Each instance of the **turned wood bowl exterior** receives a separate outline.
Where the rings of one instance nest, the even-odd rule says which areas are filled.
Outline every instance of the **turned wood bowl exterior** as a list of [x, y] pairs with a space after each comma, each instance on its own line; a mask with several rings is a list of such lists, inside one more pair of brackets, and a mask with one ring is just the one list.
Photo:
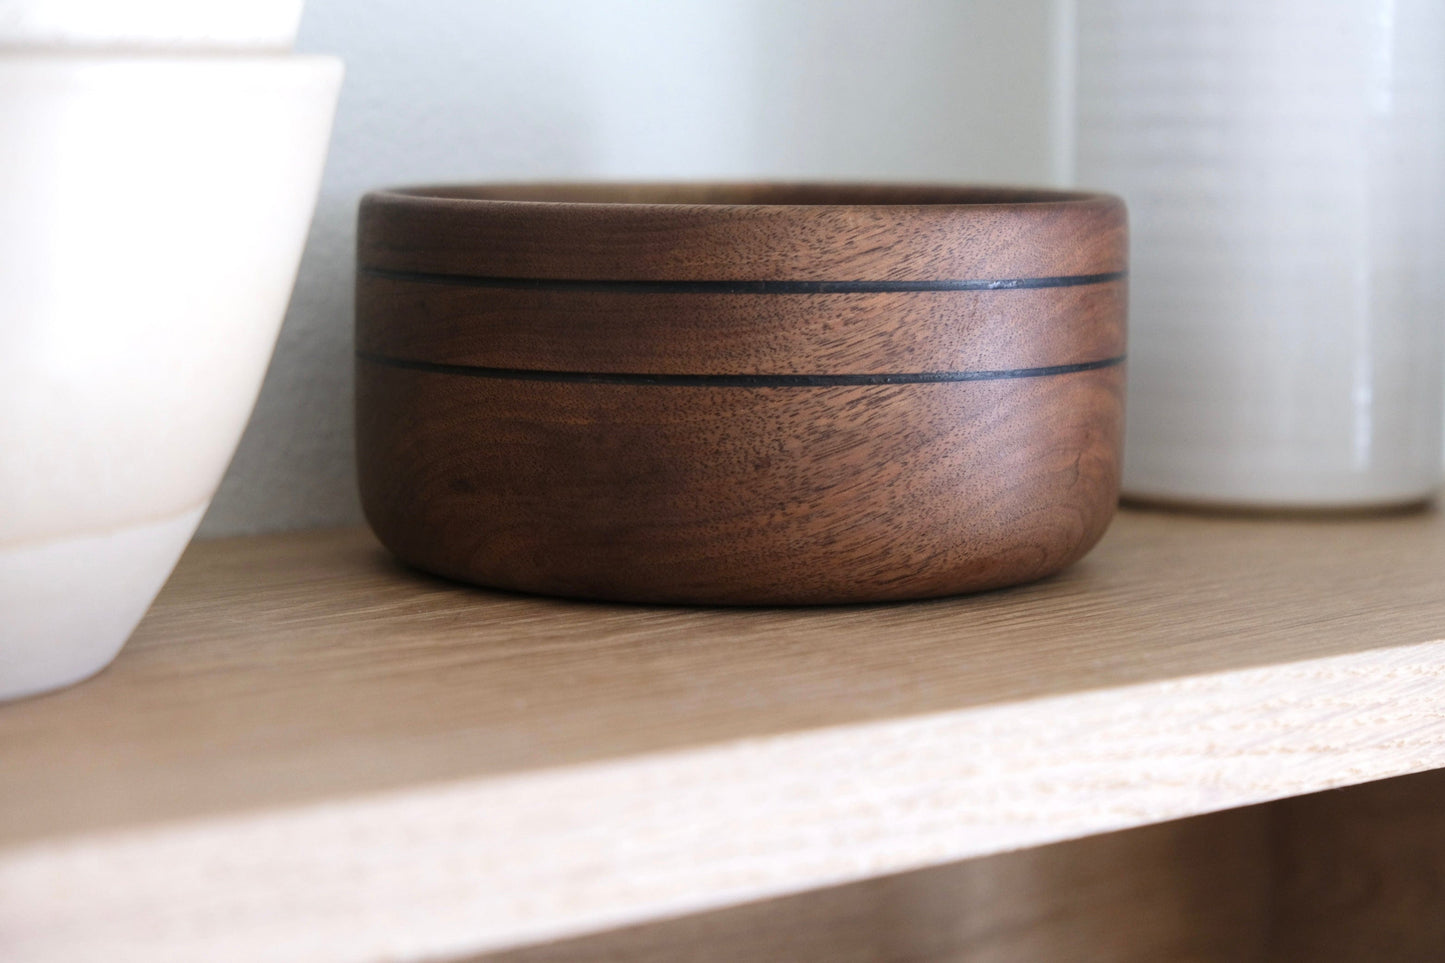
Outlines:
[[403, 562], [444, 576], [494, 587], [576, 597], [667, 603], [786, 604], [899, 600], [974, 591], [1038, 579], [1071, 564], [1097, 543], [1112, 517], [1118, 496], [1123, 412], [1127, 246], [1125, 206], [1108, 195], [988, 188], [755, 185], [508, 185], [375, 192], [361, 202], [357, 286], [357, 446], [363, 506], [376, 535]]

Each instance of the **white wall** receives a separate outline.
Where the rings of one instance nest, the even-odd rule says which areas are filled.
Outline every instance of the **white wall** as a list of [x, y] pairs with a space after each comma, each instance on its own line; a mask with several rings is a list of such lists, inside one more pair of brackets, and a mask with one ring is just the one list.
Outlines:
[[1054, 16], [1051, 0], [376, 0], [310, 0], [297, 48], [343, 56], [349, 71], [316, 218], [287, 320], [255, 414], [201, 532], [210, 535], [357, 522], [360, 516], [354, 489], [351, 438], [351, 292], [355, 207], [360, 194], [370, 187], [428, 181], [554, 178], [861, 178], [1059, 182], [1059, 145], [1052, 136]]

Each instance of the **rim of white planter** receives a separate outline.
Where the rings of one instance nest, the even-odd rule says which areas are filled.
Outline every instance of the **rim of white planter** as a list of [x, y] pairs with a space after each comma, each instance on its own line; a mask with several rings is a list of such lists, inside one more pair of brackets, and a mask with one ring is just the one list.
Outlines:
[[77, 48], [145, 51], [190, 50], [227, 51], [231, 50], [288, 51], [294, 44], [304, 0], [0, 0], [0, 48], [52, 49]]

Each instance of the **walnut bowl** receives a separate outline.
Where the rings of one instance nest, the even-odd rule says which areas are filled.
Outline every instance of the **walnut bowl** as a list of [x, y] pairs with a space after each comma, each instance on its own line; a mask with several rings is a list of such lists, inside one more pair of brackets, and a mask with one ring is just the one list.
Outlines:
[[406, 563], [444, 576], [499, 588], [587, 598], [669, 603], [802, 604], [900, 600], [981, 590], [1039, 579], [1077, 561], [1101, 538], [1118, 501], [1123, 409], [1127, 242], [1124, 204], [1109, 195], [1003, 188], [831, 185], [509, 185], [422, 188], [371, 193], [360, 207], [357, 294], [357, 441], [361, 492], [367, 519], [385, 546]]

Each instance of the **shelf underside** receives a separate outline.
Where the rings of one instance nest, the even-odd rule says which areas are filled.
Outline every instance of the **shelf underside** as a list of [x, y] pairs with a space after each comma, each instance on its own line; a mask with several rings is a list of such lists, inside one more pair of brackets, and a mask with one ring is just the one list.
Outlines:
[[593, 935], [475, 957], [468, 963], [576, 963], [605, 960], [632, 963], [731, 963], [742, 960], [826, 961], [830, 963], [1116, 963], [1438, 963], [1445, 955], [1445, 782], [1443, 770], [920, 870]]

